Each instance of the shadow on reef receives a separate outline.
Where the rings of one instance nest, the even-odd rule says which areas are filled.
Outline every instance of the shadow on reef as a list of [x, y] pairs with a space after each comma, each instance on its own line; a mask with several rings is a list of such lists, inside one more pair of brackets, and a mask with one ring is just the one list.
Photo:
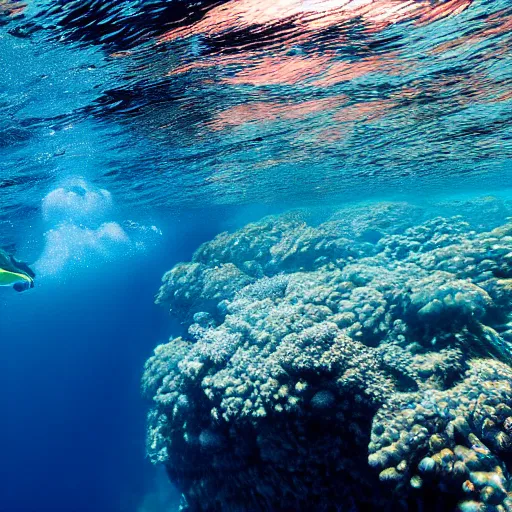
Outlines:
[[[190, 263], [181, 263], [165, 274], [157, 299], [185, 324], [183, 335], [157, 347], [146, 365], [142, 388], [154, 405], [149, 413], [148, 452], [154, 463], [163, 463], [172, 482], [183, 492], [183, 511], [377, 510], [503, 512], [512, 510], [512, 368], [510, 364], [512, 349], [512, 223], [496, 226], [505, 216], [492, 216], [497, 200], [486, 199], [473, 205], [472, 215], [430, 218], [428, 210], [404, 203], [382, 203], [334, 211], [321, 223], [314, 223], [311, 213], [303, 210], [265, 218], [234, 233], [224, 233], [199, 248]], [[449, 211], [449, 205], [438, 205], [436, 211]], [[462, 212], [468, 205], [455, 205]]]

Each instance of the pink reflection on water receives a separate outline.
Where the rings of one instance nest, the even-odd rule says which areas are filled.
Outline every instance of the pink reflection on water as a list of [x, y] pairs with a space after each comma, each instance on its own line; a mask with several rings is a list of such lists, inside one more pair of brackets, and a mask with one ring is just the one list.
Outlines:
[[[190, 25], [170, 30], [162, 36], [161, 41], [168, 41], [199, 35], [212, 38], [228, 32], [250, 30], [253, 36], [270, 29], [281, 28], [267, 41], [273, 50], [271, 55], [265, 55], [264, 51], [246, 50], [240, 45], [237, 55], [211, 55], [203, 60], [179, 66], [167, 74], [175, 75], [198, 69], [204, 69], [213, 67], [238, 66], [239, 70], [232, 70], [232, 74], [223, 78], [224, 83], [255, 86], [308, 84], [319, 87], [326, 87], [361, 77], [369, 73], [378, 72], [397, 74], [405, 71], [404, 64], [397, 54], [388, 54], [385, 61], [383, 57], [371, 57], [356, 61], [340, 61], [333, 50], [321, 54], [299, 55], [288, 55], [287, 50], [294, 45], [310, 41], [319, 31], [333, 27], [343, 28], [345, 24], [355, 20], [362, 23], [366, 32], [377, 32], [392, 24], [414, 19], [419, 23], [426, 23], [460, 12], [468, 7], [472, 0], [451, 0], [433, 3], [428, 0], [235, 0], [215, 7], [206, 13], [203, 19]], [[339, 44], [346, 38], [341, 32], [336, 36]]]
[[206, 69], [216, 67], [223, 67], [231, 65], [240, 64], [241, 55], [231, 56], [225, 56], [219, 55], [202, 60], [198, 60], [185, 64], [180, 65], [174, 68], [167, 73], [167, 76], [179, 75], [195, 70], [202, 69]]
[[347, 105], [348, 97], [344, 95], [338, 95], [333, 97], [294, 103], [278, 102], [268, 102], [262, 101], [243, 104], [228, 108], [217, 114], [213, 120], [208, 123], [210, 130], [218, 131], [230, 128], [243, 126], [249, 123], [267, 123], [282, 120], [297, 120], [306, 118], [310, 116], [325, 113], [329, 114], [331, 120], [335, 122], [321, 134], [325, 140], [335, 140], [350, 133], [350, 128], [344, 125], [359, 122], [371, 123], [383, 117], [398, 105], [395, 99], [375, 100]]
[[26, 2], [7, 0], [0, 0], [0, 15], [5, 15], [13, 17], [20, 14], [24, 11], [27, 6]]
[[369, 74], [379, 72], [387, 74], [396, 74], [400, 73], [399, 58], [397, 54], [389, 54], [385, 57], [377, 56], [370, 57], [356, 61], [333, 61], [322, 75], [323, 76], [313, 81], [311, 84], [318, 87], [329, 87], [345, 81], [349, 81], [357, 79]]
[[328, 98], [318, 99], [295, 103], [275, 102], [266, 102], [262, 101], [243, 104], [228, 108], [219, 113], [209, 124], [210, 129], [217, 131], [230, 127], [240, 126], [249, 123], [259, 122], [259, 123], [276, 121], [281, 120], [293, 120], [302, 119], [311, 115], [323, 112], [328, 112], [339, 107], [347, 102], [348, 98], [344, 95], [339, 95]]
[[[248, 48], [255, 43], [245, 43], [237, 47], [237, 54], [228, 56], [217, 53], [191, 63], [178, 66], [167, 75], [177, 75], [194, 70], [216, 67], [222, 69], [220, 80], [228, 84], [257, 86], [305, 84], [320, 87], [328, 87], [365, 76], [370, 73], [400, 74], [406, 71], [404, 62], [397, 53], [351, 61], [341, 61], [334, 50], [306, 55], [289, 55], [288, 50], [293, 46], [309, 42], [322, 30], [333, 28], [342, 29], [356, 20], [366, 33], [378, 32], [395, 23], [413, 20], [422, 24], [461, 12], [471, 4], [471, 0], [338, 0], [234, 0], [210, 9], [199, 22], [170, 30], [160, 38], [160, 42], [200, 35], [209, 38], [219, 37], [224, 34], [246, 30], [267, 46], [257, 51]], [[339, 44], [346, 41], [346, 34], [342, 30], [334, 36]], [[224, 69], [226, 65], [231, 73], [227, 77]], [[269, 38], [269, 30], [273, 31]]]
[[358, 19], [378, 30], [395, 23], [415, 19], [422, 23], [428, 23], [447, 16], [460, 13], [471, 4], [473, 0], [453, 0], [432, 2], [428, 0], [258, 0], [233, 0], [209, 10], [201, 20], [188, 26], [171, 29], [161, 37], [161, 41], [170, 41], [197, 35], [212, 37], [218, 36], [225, 32], [251, 29], [256, 31], [286, 22], [291, 23], [297, 28], [313, 32], [345, 23], [354, 19]]
[[168, 73], [168, 75], [176, 75], [195, 70], [215, 67], [222, 68], [232, 65], [243, 68], [231, 76], [222, 77], [222, 81], [229, 84], [259, 86], [304, 84], [319, 87], [325, 87], [359, 78], [370, 73], [380, 72], [388, 74], [397, 74], [403, 71], [405, 63], [401, 65], [398, 54], [389, 54], [385, 57], [376, 56], [353, 61], [345, 61], [335, 60], [335, 53], [331, 51], [320, 55], [294, 56], [284, 53], [276, 55], [255, 57], [254, 52], [242, 52], [236, 56], [220, 56], [179, 66]]
[[375, 100], [364, 102], [360, 102], [343, 108], [334, 115], [335, 120], [342, 123], [359, 121], [372, 122], [383, 117], [398, 104], [392, 99], [384, 99], [382, 100]]
[[275, 55], [254, 60], [250, 54], [246, 57], [239, 55], [239, 64], [243, 64], [243, 68], [232, 76], [223, 78], [223, 82], [235, 85], [270, 86], [271, 85], [294, 85], [301, 84], [318, 87], [328, 87], [339, 83], [356, 79], [371, 73], [381, 72], [387, 74], [396, 74], [402, 72], [404, 68], [397, 54], [389, 54], [385, 57], [376, 56], [352, 61], [345, 61], [335, 60], [335, 52], [325, 52], [325, 54], [304, 56]]
[[418, 20], [418, 24], [427, 24], [446, 17], [459, 14], [468, 8], [473, 2], [473, 0], [449, 0], [445, 2], [439, 2], [433, 5], [431, 3], [431, 8], [424, 11]]
[[507, 12], [501, 10], [489, 16], [485, 21], [485, 25], [472, 34], [463, 36], [457, 38], [440, 44], [434, 47], [430, 53], [437, 54], [460, 48], [464, 46], [471, 46], [494, 37], [504, 35], [509, 37], [509, 41], [504, 41], [500, 51], [511, 52], [510, 40], [510, 36], [512, 32], [512, 16]]
[[[326, 69], [333, 56], [326, 53], [326, 55], [292, 56], [287, 55], [262, 57], [251, 67], [247, 67], [243, 69], [234, 76], [225, 78], [224, 81], [231, 84], [243, 84], [256, 86], [260, 86], [284, 84], [291, 85], [301, 83], [315, 77], [321, 72]], [[242, 59], [246, 65], [252, 62]]]

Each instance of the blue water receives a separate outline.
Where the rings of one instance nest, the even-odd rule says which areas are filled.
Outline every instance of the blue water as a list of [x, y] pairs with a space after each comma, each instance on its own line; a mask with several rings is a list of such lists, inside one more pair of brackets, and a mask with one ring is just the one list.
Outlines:
[[[122, 510], [130, 499], [144, 488], [143, 431], [143, 408], [138, 399], [138, 376], [135, 370], [142, 362], [149, 345], [148, 332], [162, 332], [163, 316], [151, 306], [151, 287], [144, 283], [137, 301], [125, 299], [132, 287], [130, 277], [130, 262], [120, 267], [106, 268], [92, 282], [85, 277], [79, 278], [69, 288], [54, 284], [43, 287], [22, 302], [17, 297], [2, 305], [3, 326], [0, 334], [5, 342], [2, 349], [3, 369], [2, 376], [3, 389], [9, 390], [4, 405], [7, 411], [2, 430], [4, 460], [9, 462], [2, 503], [3, 510], [34, 510], [38, 509], [51, 510]], [[99, 289], [98, 285], [102, 279], [108, 280], [108, 287]]]
[[[139, 369], [151, 348], [153, 333], [164, 337], [165, 314], [152, 306], [154, 287], [166, 265], [162, 254], [151, 254], [148, 259], [152, 266], [143, 279], [132, 279], [144, 262], [138, 257], [96, 268], [93, 276], [82, 273], [64, 284], [56, 280], [42, 284], [30, 297], [15, 296], [2, 289], [2, 386], [5, 391], [3, 403], [5, 413], [2, 429], [2, 450], [7, 471], [2, 487], [2, 511], [52, 510], [130, 510], [130, 504], [145, 492], [148, 481], [144, 459], [144, 407], [139, 397]], [[132, 296], [135, 283], [138, 291], [137, 298]]]
[[2, 392], [0, 512], [171, 512], [178, 509], [179, 495], [160, 468], [155, 468], [145, 459], [146, 403], [139, 392], [142, 368], [155, 347], [183, 329], [182, 323], [153, 302], [164, 273], [180, 261], [189, 261], [197, 248], [224, 230], [233, 231], [268, 214], [299, 208], [328, 209], [371, 201], [405, 201], [440, 209], [438, 201], [468, 201], [487, 195], [512, 200], [512, 119], [511, 8], [509, 0], [403, 2], [404, 12], [392, 15], [392, 2], [377, 2], [364, 11], [337, 8], [354, 2], [244, 1], [92, 1], [0, 0], [0, 245], [35, 268], [36, 288], [22, 294], [0, 287], [0, 380]]

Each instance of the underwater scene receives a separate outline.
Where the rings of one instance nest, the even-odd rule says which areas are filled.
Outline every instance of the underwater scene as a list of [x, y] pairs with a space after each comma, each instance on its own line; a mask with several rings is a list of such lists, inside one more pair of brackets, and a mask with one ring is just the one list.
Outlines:
[[2, 392], [0, 512], [512, 512], [512, 2], [501, 0], [0, 0], [0, 379]]

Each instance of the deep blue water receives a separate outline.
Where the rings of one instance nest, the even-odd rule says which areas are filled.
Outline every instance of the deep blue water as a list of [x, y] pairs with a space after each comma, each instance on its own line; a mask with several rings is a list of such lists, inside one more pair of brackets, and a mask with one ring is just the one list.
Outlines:
[[[145, 258], [130, 258], [94, 268], [93, 275], [83, 272], [63, 283], [56, 279], [42, 284], [29, 296], [13, 296], [10, 290], [2, 289], [2, 379], [4, 419], [1, 430], [3, 462], [7, 474], [3, 477], [1, 510], [10, 511], [52, 510], [56, 511], [131, 510], [153, 484], [144, 457], [144, 406], [139, 393], [140, 368], [152, 347], [154, 336], [165, 339], [166, 314], [151, 304], [153, 295], [171, 248], [163, 246]], [[173, 247], [172, 252], [180, 252], [180, 247]], [[143, 265], [143, 277], [137, 277]], [[183, 253], [189, 247], [181, 247]]]
[[511, 7], [507, 0], [405, 1], [400, 16], [390, 9], [392, 2], [377, 2], [365, 11], [337, 9], [346, 2], [252, 1], [92, 1], [0, 0], [0, 245], [32, 265], [37, 272], [36, 287], [23, 294], [0, 287], [0, 383], [2, 391], [0, 512], [173, 512], [179, 498], [162, 473], [145, 460], [146, 403], [139, 395], [142, 367], [155, 346], [181, 327], [153, 302], [163, 274], [179, 261], [188, 261], [198, 246], [222, 231], [236, 229], [267, 214], [295, 207], [328, 207], [349, 202], [395, 199], [423, 203], [490, 195], [512, 196]]

